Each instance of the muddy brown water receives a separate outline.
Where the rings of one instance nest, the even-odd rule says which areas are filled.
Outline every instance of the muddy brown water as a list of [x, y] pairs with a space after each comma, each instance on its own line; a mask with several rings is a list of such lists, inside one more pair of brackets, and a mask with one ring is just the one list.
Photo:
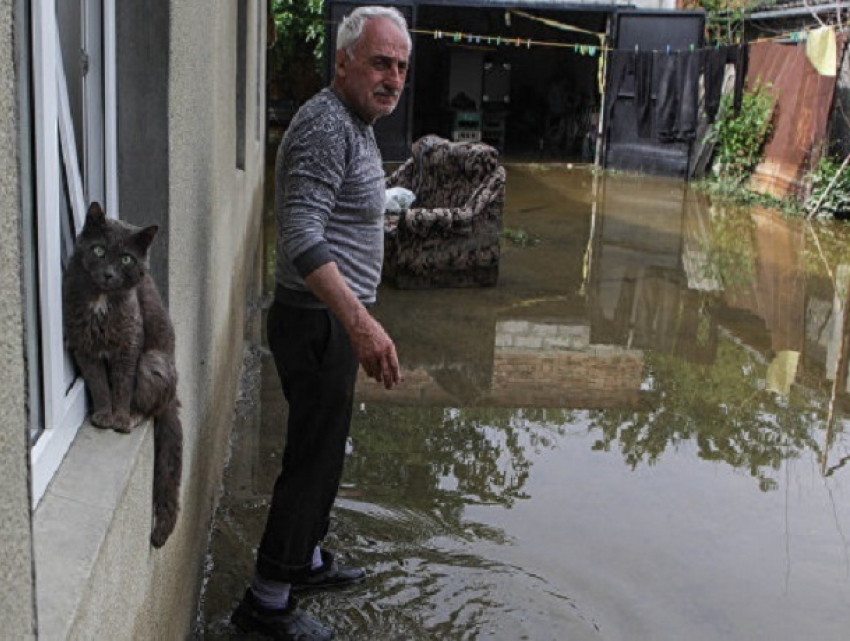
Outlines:
[[[618, 175], [595, 179], [587, 170], [539, 166], [509, 166], [500, 280], [493, 289], [402, 291], [382, 287], [375, 313], [396, 340], [406, 380], [390, 393], [364, 378], [359, 384], [347, 466], [327, 545], [369, 572], [368, 582], [345, 591], [304, 596], [301, 604], [345, 639], [514, 639], [543, 640], [850, 639], [850, 464], [848, 365], [850, 322], [844, 312], [850, 278], [849, 231], [843, 224], [789, 220], [769, 210], [723, 207], [679, 182]], [[259, 331], [246, 348], [246, 372], [222, 498], [214, 524], [196, 636], [211, 639], [243, 638], [226, 622], [249, 579], [281, 453], [286, 408]]]

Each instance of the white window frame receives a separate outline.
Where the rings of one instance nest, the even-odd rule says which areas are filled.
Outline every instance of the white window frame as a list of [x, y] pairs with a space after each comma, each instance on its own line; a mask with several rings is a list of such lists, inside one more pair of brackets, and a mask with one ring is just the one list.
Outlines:
[[[31, 449], [32, 483], [32, 503], [36, 506], [62, 461], [87, 413], [87, 403], [84, 384], [75, 374], [71, 359], [64, 346], [62, 314], [62, 253], [61, 220], [63, 208], [63, 159], [76, 234], [82, 227], [88, 202], [94, 200], [104, 203], [109, 216], [118, 217], [117, 146], [115, 0], [81, 0], [84, 47], [87, 51], [89, 71], [84, 80], [83, 150], [77, 150], [59, 39], [55, 2], [64, 0], [45, 0], [32, 3], [33, 83], [35, 146], [33, 157], [36, 170], [36, 223], [38, 231], [37, 255], [41, 349], [41, 378], [43, 389], [44, 427]], [[83, 151], [86, 165], [84, 177], [79, 170], [78, 151]]]

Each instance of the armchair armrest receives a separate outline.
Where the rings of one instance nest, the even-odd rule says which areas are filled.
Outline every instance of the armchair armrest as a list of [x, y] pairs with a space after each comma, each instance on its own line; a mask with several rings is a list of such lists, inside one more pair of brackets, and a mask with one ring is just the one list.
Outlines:
[[385, 183], [386, 188], [390, 188], [400, 186], [410, 189], [413, 181], [413, 161], [410, 158], [386, 178]]
[[470, 195], [465, 205], [477, 214], [486, 210], [496, 207], [500, 212], [504, 204], [504, 193], [506, 178], [506, 173], [504, 167], [498, 167], [484, 179]]

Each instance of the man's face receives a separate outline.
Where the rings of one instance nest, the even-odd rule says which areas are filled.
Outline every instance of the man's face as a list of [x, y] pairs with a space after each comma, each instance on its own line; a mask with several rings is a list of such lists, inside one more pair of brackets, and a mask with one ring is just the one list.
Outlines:
[[367, 20], [360, 38], [354, 46], [353, 58], [343, 51], [337, 51], [335, 88], [344, 102], [356, 111], [361, 118], [370, 124], [379, 118], [391, 114], [396, 105], [403, 87], [408, 68], [409, 48], [404, 33], [389, 19], [378, 17]]

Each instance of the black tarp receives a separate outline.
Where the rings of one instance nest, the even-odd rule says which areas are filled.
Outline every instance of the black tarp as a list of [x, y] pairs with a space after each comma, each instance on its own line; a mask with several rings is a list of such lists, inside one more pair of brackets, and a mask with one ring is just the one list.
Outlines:
[[[614, 14], [614, 50], [611, 54], [607, 81], [604, 164], [606, 168], [687, 178], [691, 148], [695, 133], [698, 106], [696, 92], [699, 73], [699, 58], [703, 40], [704, 13], [681, 11], [672, 12], [619, 11]], [[651, 66], [650, 95], [646, 96], [646, 77], [641, 74]], [[653, 54], [652, 65], [635, 63], [649, 52]]]

